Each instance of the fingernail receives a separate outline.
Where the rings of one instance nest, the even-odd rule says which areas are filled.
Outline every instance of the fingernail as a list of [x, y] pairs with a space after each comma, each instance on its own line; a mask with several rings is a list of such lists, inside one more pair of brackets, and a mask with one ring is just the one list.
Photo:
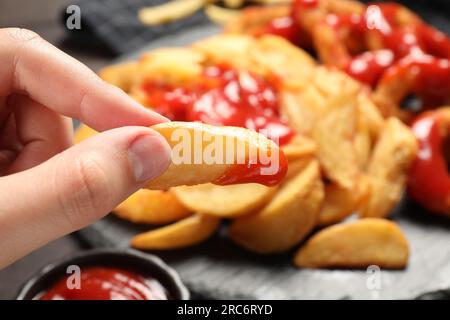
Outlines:
[[137, 182], [143, 182], [151, 180], [161, 175], [168, 167], [170, 163], [170, 148], [166, 141], [163, 137], [156, 135], [144, 135], [139, 137], [131, 143], [128, 152], [134, 175]]

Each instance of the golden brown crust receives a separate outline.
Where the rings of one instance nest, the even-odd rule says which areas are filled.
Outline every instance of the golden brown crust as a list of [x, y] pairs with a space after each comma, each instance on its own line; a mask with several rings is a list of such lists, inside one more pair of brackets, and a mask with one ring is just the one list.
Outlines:
[[323, 268], [338, 267], [365, 268], [371, 265], [375, 265], [384, 268], [388, 268], [395, 269], [404, 268], [407, 264], [409, 253], [408, 243], [401, 229], [393, 222], [383, 219], [370, 218], [372, 219], [363, 219], [348, 223], [331, 226], [320, 231], [310, 238], [300, 249], [295, 255], [294, 259], [294, 263], [297, 267], [310, 268]]

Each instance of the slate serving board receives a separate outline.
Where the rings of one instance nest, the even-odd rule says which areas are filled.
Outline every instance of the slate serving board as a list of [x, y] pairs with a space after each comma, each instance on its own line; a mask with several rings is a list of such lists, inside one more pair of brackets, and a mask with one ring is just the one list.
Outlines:
[[[406, 199], [397, 208], [392, 218], [401, 226], [410, 242], [411, 255], [407, 269], [399, 271], [381, 270], [379, 278], [381, 286], [376, 290], [367, 285], [370, 275], [364, 270], [298, 270], [291, 265], [292, 252], [282, 255], [263, 257], [247, 252], [233, 244], [226, 236], [226, 226], [214, 237], [205, 243], [192, 248], [167, 252], [154, 252], [175, 268], [196, 298], [234, 299], [238, 298], [261, 299], [373, 299], [450, 298], [450, 220], [430, 215]], [[135, 234], [151, 229], [151, 226], [140, 226], [118, 219], [113, 214], [78, 232], [79, 236], [85, 241], [95, 247], [127, 247], [130, 239]], [[206, 25], [158, 39], [143, 49], [143, 51], [158, 47], [184, 45], [219, 31], [217, 27]], [[448, 30], [448, 24], [443, 24], [442, 16], [438, 16], [440, 27]], [[136, 58], [139, 52], [124, 56], [121, 60]]]

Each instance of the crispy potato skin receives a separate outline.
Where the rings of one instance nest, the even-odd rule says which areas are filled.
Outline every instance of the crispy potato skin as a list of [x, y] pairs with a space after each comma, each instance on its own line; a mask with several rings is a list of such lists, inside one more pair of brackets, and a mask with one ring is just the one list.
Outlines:
[[394, 223], [385, 219], [373, 218], [367, 218], [348, 223], [331, 226], [320, 231], [311, 237], [299, 250], [295, 255], [294, 259], [294, 263], [297, 267], [312, 268], [329, 268], [333, 267], [346, 268], [365, 268], [371, 265], [377, 265], [383, 268], [398, 269], [406, 267], [409, 254], [408, 242], [400, 228]]
[[311, 139], [305, 136], [301, 135], [296, 135], [289, 141], [290, 142], [280, 147], [287, 159], [288, 163], [291, 163], [302, 159], [314, 157], [317, 149], [316, 143]]
[[362, 174], [358, 179], [353, 189], [347, 189], [335, 184], [328, 184], [325, 188], [325, 199], [320, 214], [318, 224], [320, 226], [327, 226], [341, 221], [352, 214], [357, 212], [362, 206], [366, 204], [370, 196], [370, 186], [368, 178]]
[[399, 120], [395, 118], [389, 118], [384, 125], [380, 138], [375, 146], [372, 157], [368, 165], [367, 174], [370, 180], [371, 188], [371, 195], [368, 201], [360, 212], [360, 217], [386, 217], [399, 202], [405, 188], [408, 171], [416, 155], [418, 149], [418, 145], [416, 140], [410, 129]]
[[247, 249], [262, 254], [269, 254], [283, 252], [290, 249], [301, 241], [312, 229], [315, 226], [324, 195], [322, 182], [320, 178], [319, 166], [316, 161], [312, 161], [305, 169], [289, 180], [283, 185], [273, 199], [258, 213], [237, 219], [232, 222], [229, 229], [229, 235], [233, 241]]
[[[224, 142], [226, 138], [231, 138], [235, 141], [235, 145], [239, 143], [245, 144], [247, 155], [249, 149], [253, 148], [262, 154], [266, 154], [271, 150], [279, 150], [277, 145], [262, 135], [247, 129], [236, 127], [218, 127], [196, 122], [179, 122], [173, 121], [156, 125], [151, 127], [163, 136], [168, 142], [172, 149], [181, 142], [172, 134], [178, 130], [188, 134], [192, 150], [190, 155], [198, 154], [198, 150], [193, 149], [195, 145], [194, 140], [196, 135], [201, 136], [203, 142], [202, 147], [212, 143], [211, 139], [220, 139]], [[207, 164], [203, 162], [199, 164], [195, 164], [192, 159], [191, 163], [175, 164], [173, 161], [165, 173], [148, 183], [145, 188], [156, 190], [166, 190], [171, 187], [186, 185], [195, 185], [204, 183], [213, 182], [223, 175], [227, 171], [235, 164], [219, 163]], [[233, 150], [227, 150], [227, 145], [223, 143], [223, 155]]]
[[132, 62], [123, 63], [109, 66], [104, 68], [99, 72], [99, 76], [105, 81], [121, 89], [126, 92], [129, 92], [138, 75], [139, 64], [133, 60]]
[[120, 218], [136, 223], [159, 224], [164, 224], [176, 221], [186, 217], [192, 212], [179, 201], [171, 189], [167, 191], [140, 189], [116, 207], [113, 212]]
[[258, 184], [240, 184], [225, 186], [220, 186], [208, 183], [192, 186], [182, 186], [173, 188], [174, 193], [179, 201], [185, 206], [193, 211], [224, 218], [234, 218], [252, 213], [267, 203], [274, 195], [277, 189], [274, 187], [268, 187]]
[[356, 101], [350, 96], [346, 94], [337, 96], [330, 103], [328, 108], [317, 122], [313, 132], [313, 137], [317, 144], [317, 156], [326, 177], [340, 186], [349, 189], [353, 188], [359, 172], [353, 139], [356, 128]]
[[131, 240], [131, 246], [138, 249], [149, 250], [166, 250], [184, 248], [198, 244], [206, 240], [214, 234], [218, 229], [220, 225], [220, 218], [198, 214], [188, 217], [173, 224], [139, 234]]

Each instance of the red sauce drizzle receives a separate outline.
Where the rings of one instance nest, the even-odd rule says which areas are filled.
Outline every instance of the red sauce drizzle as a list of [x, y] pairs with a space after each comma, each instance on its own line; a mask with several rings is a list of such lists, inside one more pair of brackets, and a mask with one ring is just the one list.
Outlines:
[[433, 211], [442, 212], [447, 212], [450, 208], [450, 176], [447, 169], [447, 163], [443, 153], [443, 147], [444, 138], [441, 132], [441, 122], [438, 116], [433, 113], [426, 113], [416, 120], [412, 125], [412, 129], [419, 143], [419, 150], [417, 157], [410, 170], [408, 185], [408, 190], [411, 197]]
[[155, 106], [157, 111], [172, 120], [185, 121], [199, 121], [207, 124], [242, 127], [263, 133], [269, 138], [282, 145], [288, 142], [295, 133], [279, 115], [277, 91], [274, 85], [262, 77], [256, 75], [246, 71], [237, 71], [225, 66], [210, 66], [205, 69], [200, 79], [183, 87], [172, 87], [168, 85], [152, 82], [145, 84], [143, 88], [147, 95], [148, 101]]
[[391, 50], [381, 49], [383, 50], [372, 51], [366, 52], [353, 58], [348, 65], [345, 70], [349, 75], [358, 80], [371, 86], [375, 86], [383, 74], [392, 64], [394, 60], [394, 56]]
[[[402, 67], [414, 67], [419, 74], [412, 93], [420, 96], [426, 105], [431, 106], [447, 103], [450, 96], [449, 86], [450, 80], [450, 74], [447, 69], [450, 57], [450, 38], [438, 30], [419, 20], [406, 24], [400, 17], [401, 6], [394, 3], [374, 3], [367, 5], [362, 14], [329, 14], [325, 19], [325, 23], [335, 28], [338, 32], [340, 28], [346, 28], [350, 33], [349, 37], [353, 44], [358, 43], [365, 46], [367, 33], [373, 32], [377, 34], [381, 40], [384, 50], [360, 53], [353, 57], [344, 69], [351, 76], [371, 86], [375, 86], [380, 80], [385, 80], [383, 75], [398, 72], [403, 72]], [[318, 5], [318, 0], [295, 0], [292, 5], [292, 16], [297, 17], [309, 10], [315, 10]], [[290, 32], [288, 39], [296, 38]]]
[[[262, 175], [261, 173], [263, 168], [269, 168], [272, 163], [265, 165], [260, 162], [252, 163], [241, 164], [237, 164], [233, 166], [222, 176], [213, 183], [220, 185], [225, 185], [241, 183], [258, 183], [263, 184], [267, 186], [275, 186], [283, 179], [287, 172], [288, 165], [284, 153], [280, 151], [278, 155], [278, 164], [276, 168], [275, 167], [276, 172], [272, 174], [268, 175]], [[267, 155], [270, 156], [270, 153]]]
[[[181, 87], [174, 87], [155, 82], [146, 83], [143, 88], [151, 105], [155, 105], [157, 111], [172, 120], [185, 121], [198, 121], [209, 124], [222, 126], [235, 126], [242, 127], [262, 133], [280, 145], [287, 143], [295, 133], [279, 115], [276, 78], [271, 81], [247, 71], [238, 71], [223, 65], [206, 67], [200, 79]], [[261, 164], [255, 163], [235, 166], [215, 183], [224, 184], [254, 182], [270, 185], [278, 183], [286, 173], [286, 163], [281, 158], [279, 171], [272, 175], [260, 175]]]
[[46, 292], [38, 298], [41, 300], [167, 300], [168, 296], [166, 290], [157, 280], [141, 276], [130, 271], [115, 268], [95, 267], [90, 267], [82, 270], [80, 288], [69, 289], [67, 285], [68, 276], [62, 278]]
[[263, 29], [262, 34], [270, 34], [279, 36], [284, 38], [296, 44], [300, 44], [301, 42], [300, 35], [301, 33], [298, 25], [290, 15], [286, 17], [281, 17], [274, 19], [267, 24]]

